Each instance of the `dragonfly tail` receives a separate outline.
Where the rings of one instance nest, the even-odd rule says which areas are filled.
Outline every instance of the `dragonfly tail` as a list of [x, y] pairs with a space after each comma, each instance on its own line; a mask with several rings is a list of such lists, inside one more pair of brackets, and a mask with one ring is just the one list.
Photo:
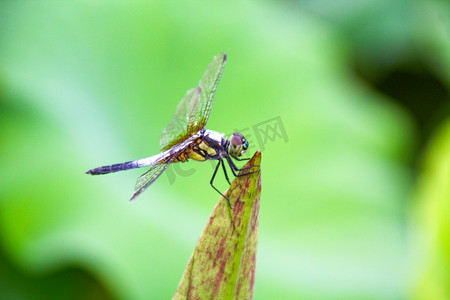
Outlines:
[[97, 175], [106, 174], [125, 170], [137, 168], [141, 167], [141, 165], [139, 165], [138, 161], [131, 161], [129, 162], [115, 164], [107, 166], [104, 166], [92, 169], [85, 172], [86, 174]]
[[160, 154], [149, 157], [142, 159], [116, 164], [105, 166], [99, 167], [89, 170], [85, 172], [86, 174], [97, 175], [106, 174], [126, 170], [154, 165], [162, 162], [168, 158], [171, 152], [167, 151]]

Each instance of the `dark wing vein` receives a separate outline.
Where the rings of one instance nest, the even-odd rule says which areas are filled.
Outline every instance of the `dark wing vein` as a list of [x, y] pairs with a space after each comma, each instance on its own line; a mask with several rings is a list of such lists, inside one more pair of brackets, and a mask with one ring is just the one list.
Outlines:
[[174, 145], [185, 140], [190, 137], [193, 133], [190, 132], [191, 123], [195, 120], [192, 116], [192, 111], [196, 111], [198, 108], [201, 92], [199, 87], [189, 90], [180, 102], [177, 107], [171, 121], [162, 132], [160, 137], [160, 141], [161, 151], [165, 151]]
[[137, 179], [134, 191], [135, 191], [133, 195], [130, 200], [131, 201], [133, 200], [143, 192], [162, 174], [172, 162], [176, 159], [177, 155], [173, 155], [172, 157], [164, 162], [151, 166], [151, 168]]
[[199, 82], [199, 86], [188, 91], [177, 107], [172, 119], [162, 133], [160, 139], [161, 150], [163, 151], [187, 139], [205, 127], [207, 121], [211, 110], [216, 89], [221, 77], [226, 61], [226, 54], [222, 53], [215, 57], [213, 61], [209, 65]]
[[221, 78], [226, 61], [226, 53], [222, 53], [214, 58], [213, 62], [209, 66], [207, 70], [202, 77], [199, 83], [199, 87], [201, 88], [201, 95], [200, 106], [196, 114], [196, 123], [198, 123], [198, 130], [204, 128], [208, 120], [209, 116], [212, 106], [215, 94], [216, 89]]

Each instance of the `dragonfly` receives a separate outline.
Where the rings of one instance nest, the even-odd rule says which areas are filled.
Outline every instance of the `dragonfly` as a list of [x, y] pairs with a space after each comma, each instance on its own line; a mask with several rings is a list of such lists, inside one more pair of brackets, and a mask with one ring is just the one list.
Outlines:
[[248, 150], [249, 143], [241, 133], [235, 132], [227, 139], [224, 134], [205, 129], [211, 110], [216, 90], [222, 74], [227, 58], [226, 53], [222, 53], [214, 57], [203, 75], [198, 86], [189, 90], [179, 103], [171, 120], [162, 132], [160, 138], [161, 153], [142, 159], [99, 167], [86, 171], [87, 174], [96, 175], [106, 174], [126, 170], [150, 166], [149, 170], [138, 178], [130, 201], [132, 201], [148, 188], [172, 163], [186, 162], [190, 159], [197, 161], [218, 160], [211, 179], [210, 184], [220, 195], [227, 199], [228, 203], [231, 209], [230, 201], [214, 185], [214, 180], [221, 165], [227, 182], [231, 185], [225, 165], [226, 161], [235, 177], [245, 176], [255, 172], [250, 172], [239, 174], [237, 173], [252, 167], [239, 169], [233, 160], [239, 161], [248, 160], [239, 158]]

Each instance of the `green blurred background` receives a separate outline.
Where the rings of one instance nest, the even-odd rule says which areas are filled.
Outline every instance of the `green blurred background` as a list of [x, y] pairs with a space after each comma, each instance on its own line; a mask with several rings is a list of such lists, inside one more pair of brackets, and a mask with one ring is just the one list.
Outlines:
[[[263, 147], [261, 215], [254, 299], [445, 299], [449, 296], [450, 276], [450, 108], [450, 7], [447, 1], [358, 0], [185, 2], [55, 1], [0, 1], [0, 299], [168, 299], [173, 295], [193, 249], [218, 195], [210, 186], [211, 164], [193, 162], [170, 170], [135, 202], [129, 203], [135, 180], [144, 169], [91, 178], [83, 173], [89, 168], [146, 157], [159, 152], [159, 136], [187, 89], [195, 87], [211, 59], [221, 51], [228, 52], [228, 62], [218, 89], [207, 128], [226, 133], [241, 129], [252, 144], [248, 156]], [[277, 137], [258, 144], [253, 126], [274, 118], [281, 120], [288, 140]], [[228, 187], [221, 175], [216, 183], [223, 191]]]

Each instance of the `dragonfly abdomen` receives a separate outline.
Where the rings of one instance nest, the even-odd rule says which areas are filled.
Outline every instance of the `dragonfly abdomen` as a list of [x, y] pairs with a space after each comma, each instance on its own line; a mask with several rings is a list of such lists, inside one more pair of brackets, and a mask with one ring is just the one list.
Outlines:
[[96, 175], [105, 174], [131, 169], [140, 167], [138, 161], [132, 161], [128, 162], [116, 164], [115, 164], [107, 166], [104, 166], [92, 169], [87, 171], [86, 174]]

